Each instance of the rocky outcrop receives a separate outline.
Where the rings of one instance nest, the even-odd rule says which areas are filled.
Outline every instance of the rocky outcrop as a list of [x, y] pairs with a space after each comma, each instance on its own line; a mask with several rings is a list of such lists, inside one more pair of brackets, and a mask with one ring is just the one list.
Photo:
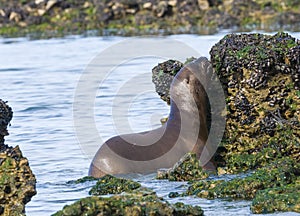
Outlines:
[[299, 77], [300, 42], [286, 33], [279, 33], [273, 36], [260, 34], [234, 34], [225, 36], [222, 40], [213, 47], [210, 52], [212, 64], [221, 81], [226, 95], [227, 113], [226, 127], [223, 142], [216, 159], [219, 163], [219, 166], [226, 167], [227, 173], [233, 173], [253, 169], [267, 165], [278, 158], [289, 157], [296, 161], [300, 162], [299, 134], [300, 128], [300, 112], [299, 108], [300, 104], [299, 86], [300, 82]]
[[105, 35], [109, 34], [126, 35], [188, 33], [195, 33], [208, 34], [216, 32], [220, 29], [225, 28], [244, 30], [262, 29], [266, 31], [271, 31], [283, 29], [296, 31], [300, 29], [300, 2], [293, 0], [281, 2], [276, 2], [265, 0], [258, 1], [252, 0], [248, 1], [236, 0], [187, 0], [183, 1], [173, 0], [166, 0], [162, 1], [156, 0], [134, 0], [130, 1], [122, 0], [104, 1], [82, 0], [78, 1], [68, 0], [64, 1], [60, 0], [0, 0], [0, 21], [0, 35], [9, 35], [35, 33], [36, 37], [58, 36], [66, 34], [74, 34], [83, 33], [89, 30], [96, 30], [97, 34]]
[[[188, 180], [192, 180], [194, 176], [194, 182], [186, 194], [212, 199], [217, 198], [253, 199], [251, 210], [255, 213], [265, 213], [277, 211], [294, 211], [299, 212], [299, 201], [297, 197], [300, 177], [300, 109], [300, 82], [299, 78], [300, 72], [300, 41], [285, 33], [278, 33], [272, 36], [261, 34], [233, 34], [227, 35], [215, 45], [212, 48], [210, 52], [212, 65], [222, 84], [226, 98], [226, 124], [224, 136], [215, 156], [215, 162], [217, 163], [218, 175], [248, 173], [232, 180], [207, 180], [197, 181], [198, 175], [187, 175], [184, 170], [181, 177], [176, 176], [176, 180], [189, 176]], [[183, 159], [187, 163], [179, 163], [184, 167], [193, 167], [196, 162]], [[199, 172], [198, 167], [188, 173]], [[164, 177], [168, 177], [168, 172], [160, 174]]]
[[13, 115], [11, 108], [5, 102], [0, 99], [0, 215], [9, 216], [15, 216], [24, 215], [25, 211], [25, 204], [29, 202], [32, 196], [36, 195], [36, 179], [29, 166], [28, 160], [24, 158], [18, 146], [14, 147], [10, 147], [4, 144], [4, 136], [8, 135], [7, 128], [11, 119]]

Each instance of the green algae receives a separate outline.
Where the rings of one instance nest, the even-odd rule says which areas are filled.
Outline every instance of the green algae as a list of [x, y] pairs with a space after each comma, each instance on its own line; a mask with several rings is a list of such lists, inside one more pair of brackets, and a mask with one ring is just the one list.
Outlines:
[[253, 213], [263, 214], [277, 212], [277, 211], [288, 212], [299, 212], [300, 214], [300, 179], [298, 178], [299, 179], [295, 183], [286, 185], [281, 187], [271, 188], [263, 190], [257, 192], [256, 196], [254, 198], [250, 208]]
[[52, 215], [55, 216], [79, 216], [83, 215], [87, 216], [102, 215], [124, 215], [128, 216], [137, 215], [180, 215], [203, 215], [203, 210], [198, 206], [193, 207], [189, 205], [185, 205], [182, 203], [170, 204], [157, 196], [154, 192], [148, 189], [143, 189], [132, 193], [127, 193], [120, 195], [115, 195], [111, 197], [97, 197], [95, 196], [84, 198], [74, 203], [74, 204], [65, 206], [62, 210]]
[[89, 192], [90, 195], [99, 195], [114, 194], [118, 194], [124, 192], [128, 192], [132, 191], [141, 187], [141, 185], [137, 182], [130, 180], [121, 178], [117, 178], [113, 176], [109, 175], [107, 175], [97, 180], [96, 186], [93, 186]]
[[287, 157], [270, 164], [270, 165], [258, 169], [248, 176], [243, 178], [236, 178], [230, 181], [220, 180], [201, 181], [193, 183], [189, 188], [187, 192], [188, 195], [196, 195], [203, 198], [207, 198], [211, 199], [218, 198], [249, 199], [253, 199], [258, 191], [264, 190], [270, 188], [283, 187], [286, 185], [291, 184], [296, 182], [300, 172], [300, 168], [299, 164], [295, 164], [294, 161]]
[[90, 176], [85, 176], [85, 177], [75, 180], [68, 181], [67, 183], [70, 184], [79, 184], [92, 181], [96, 181], [100, 179], [98, 178], [97, 178]]

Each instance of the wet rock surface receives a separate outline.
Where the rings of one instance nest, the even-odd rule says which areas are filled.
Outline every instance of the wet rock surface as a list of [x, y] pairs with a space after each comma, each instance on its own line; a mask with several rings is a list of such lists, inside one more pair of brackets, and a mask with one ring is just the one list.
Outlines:
[[103, 1], [82, 0], [78, 1], [70, 0], [15, 0], [11, 1], [5, 0], [0, 0], [0, 19], [1, 35], [21, 35], [35, 33], [35, 37], [42, 37], [61, 36], [67, 34], [80, 34], [90, 30], [94, 30], [101, 35], [130, 35], [188, 33], [194, 33], [209, 34], [214, 33], [223, 28], [230, 28], [242, 31], [257, 29], [268, 31], [274, 31], [283, 29], [292, 31], [296, 31], [300, 29], [300, 2], [296, 0], [291, 0], [282, 2], [263, 0], [259, 1], [223, 0], [214, 1], [210, 0], [188, 0], [184, 1], [172, 0], [166, 0], [162, 1], [154, 0], [139, 0], [127, 1], [123, 0]]
[[81, 199], [73, 204], [65, 206], [62, 210], [54, 214], [54, 216], [65, 216], [69, 215], [78, 216], [84, 215], [88, 216], [97, 215], [141, 215], [139, 216], [148, 215], [203, 215], [203, 211], [200, 207], [196, 206], [195, 207], [181, 203], [171, 204], [156, 195], [155, 192], [145, 188], [141, 188], [128, 193], [123, 193], [119, 195], [115, 195], [110, 197], [105, 197], [93, 196]]
[[255, 213], [272, 213], [278, 211], [286, 212], [289, 211], [300, 212], [300, 179], [299, 177], [295, 184], [288, 185], [280, 187], [273, 188], [260, 191], [257, 193], [252, 203], [251, 207], [251, 211]]
[[28, 160], [24, 157], [18, 146], [14, 147], [11, 147], [4, 144], [4, 136], [8, 135], [7, 128], [11, 119], [13, 114], [11, 109], [5, 102], [0, 99], [0, 215], [9, 216], [14, 216], [25, 215], [25, 204], [29, 202], [36, 193], [36, 179], [29, 166]]
[[256, 195], [258, 191], [264, 190], [270, 188], [275, 188], [282, 187], [290, 185], [291, 188], [298, 181], [300, 169], [299, 164], [295, 164], [295, 162], [289, 158], [283, 158], [264, 167], [258, 169], [246, 177], [240, 178], [236, 178], [230, 181], [220, 180], [200, 181], [192, 184], [189, 188], [187, 194], [192, 195], [196, 195], [203, 198], [224, 198], [245, 199], [249, 200], [253, 199]]
[[128, 179], [118, 178], [115, 177], [110, 175], [106, 175], [98, 180], [95, 186], [93, 186], [89, 192], [90, 195], [99, 195], [114, 194], [118, 194], [124, 192], [130, 192], [142, 186], [137, 182], [135, 182], [133, 181]]
[[204, 171], [201, 166], [200, 163], [195, 154], [191, 153], [188, 153], [179, 160], [171, 169], [163, 170], [159, 170], [157, 174], [157, 179], [167, 179], [171, 181], [184, 181], [197, 180], [206, 179], [209, 175], [209, 173]]

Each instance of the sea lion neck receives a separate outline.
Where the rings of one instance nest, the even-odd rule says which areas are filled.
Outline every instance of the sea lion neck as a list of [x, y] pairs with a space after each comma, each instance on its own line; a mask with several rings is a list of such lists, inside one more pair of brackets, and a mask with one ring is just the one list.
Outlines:
[[180, 106], [180, 104], [178, 105], [173, 101], [171, 99], [171, 104], [172, 108], [170, 111], [170, 112], [167, 124], [170, 125], [172, 125], [172, 127], [176, 126], [180, 127], [182, 123], [183, 124], [191, 124], [189, 125], [199, 126], [200, 125], [200, 121], [199, 110], [197, 109], [186, 109], [187, 106], [186, 105]]

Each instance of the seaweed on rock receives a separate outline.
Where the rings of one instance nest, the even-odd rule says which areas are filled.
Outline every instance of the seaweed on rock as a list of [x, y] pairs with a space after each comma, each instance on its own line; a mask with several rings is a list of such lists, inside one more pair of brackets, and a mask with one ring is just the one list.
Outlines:
[[114, 194], [118, 194], [122, 192], [129, 192], [141, 187], [141, 185], [137, 182], [127, 179], [121, 178], [117, 178], [113, 176], [109, 175], [105, 175], [105, 176], [99, 179], [98, 180], [95, 186], [93, 186], [89, 192], [90, 195], [99, 195]]
[[199, 206], [195, 206], [185, 205], [182, 203], [171, 204], [156, 195], [155, 192], [145, 188], [140, 189], [130, 193], [124, 193], [120, 195], [116, 195], [109, 197], [101, 197], [93, 196], [81, 199], [73, 204], [65, 206], [61, 211], [56, 212], [53, 216], [79, 216], [83, 215], [87, 216], [102, 215], [122, 215], [129, 216], [134, 215], [138, 216], [151, 215], [199, 215], [199, 216], [203, 215], [203, 210]]

